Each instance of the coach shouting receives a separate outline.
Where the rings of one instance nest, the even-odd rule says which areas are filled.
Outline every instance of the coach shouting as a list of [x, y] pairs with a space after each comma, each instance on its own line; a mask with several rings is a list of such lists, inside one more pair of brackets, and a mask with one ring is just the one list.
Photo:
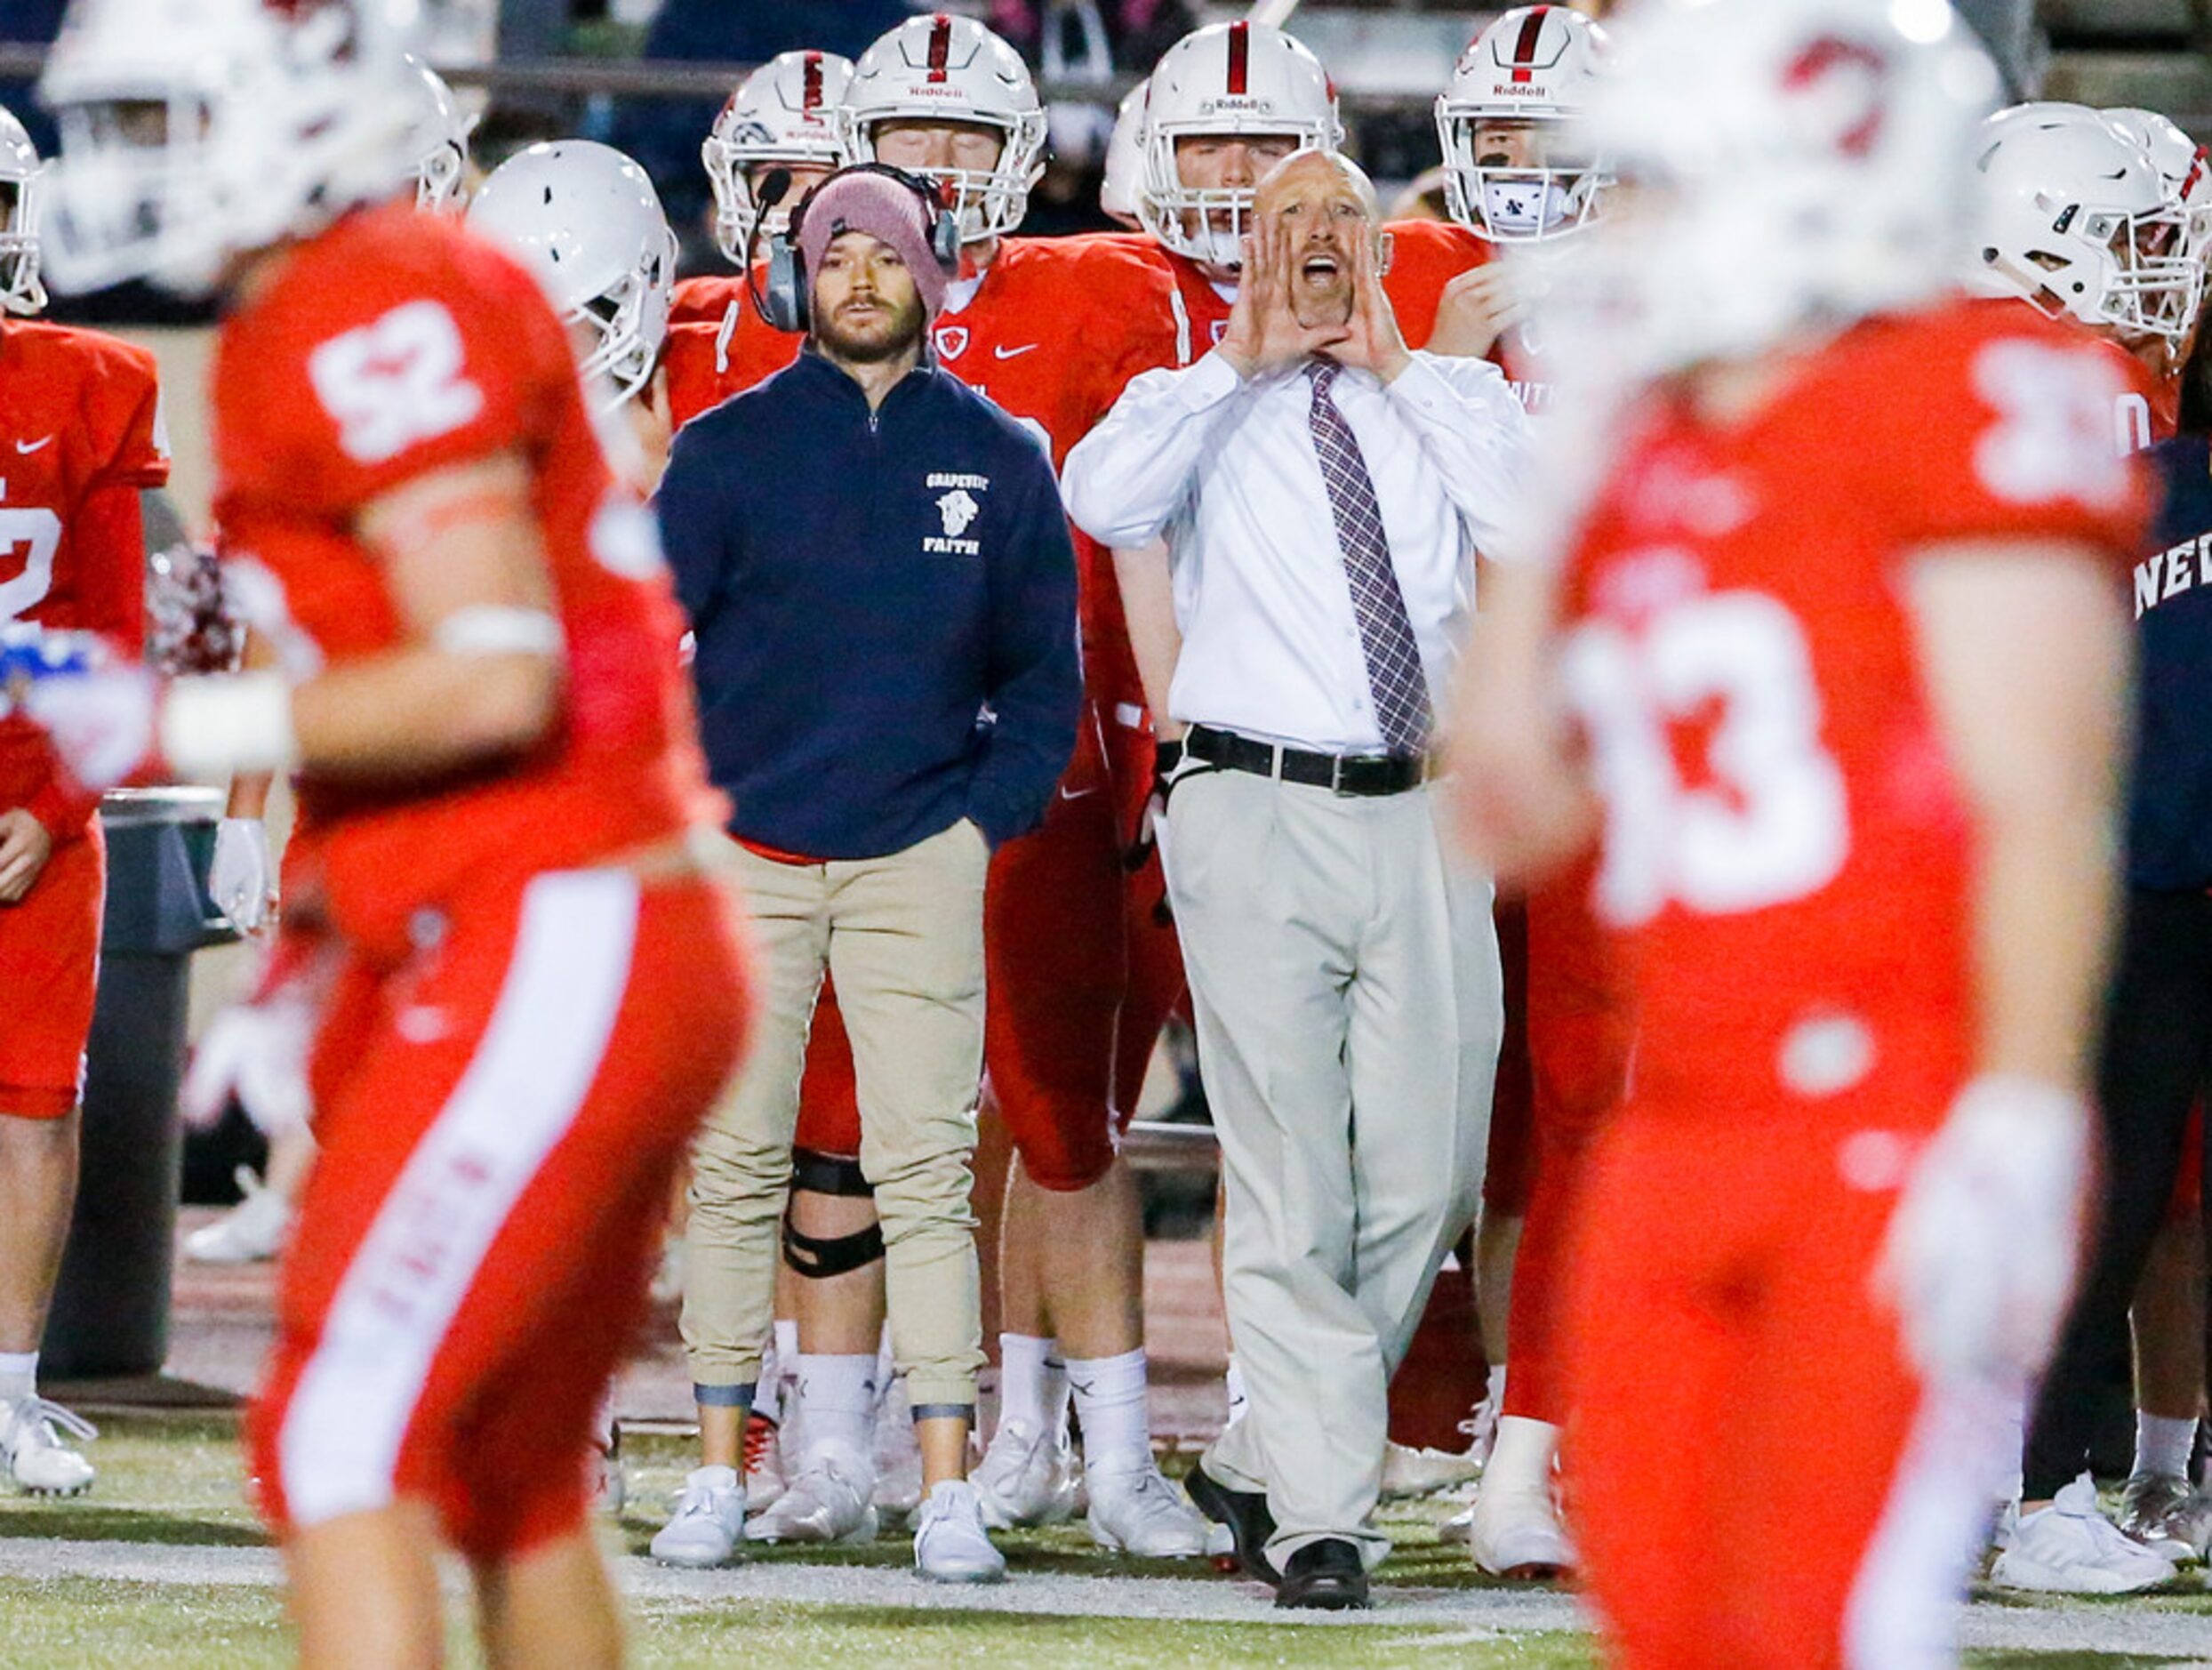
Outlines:
[[1049, 460], [1010, 418], [930, 362], [925, 333], [949, 282], [931, 237], [941, 210], [917, 181], [873, 166], [837, 174], [803, 203], [794, 223], [811, 323], [805, 349], [789, 369], [690, 423], [678, 437], [658, 499], [664, 540], [696, 637], [695, 676], [710, 771], [736, 807], [730, 826], [766, 976], [760, 1032], [744, 1076], [703, 1132], [696, 1152], [684, 1328], [701, 1419], [703, 1457], [654, 1553], [689, 1564], [726, 1559], [740, 1534], [741, 1433], [771, 1318], [778, 1217], [786, 1197], [806, 1033], [825, 970], [833, 977], [852, 1043], [862, 1129], [861, 1165], [881, 1218], [893, 1347], [910, 1388], [928, 1489], [915, 1543], [924, 1577], [972, 1582], [1004, 1574], [964, 1476], [981, 1348], [978, 1270], [969, 1198], [984, 1021], [983, 896], [990, 850], [1035, 825], [1072, 752], [1080, 700], [1073, 554]]
[[1471, 1217], [1503, 1012], [1487, 887], [1453, 872], [1436, 823], [1432, 716], [1472, 606], [1475, 545], [1495, 526], [1525, 450], [1526, 418], [1495, 366], [1407, 352], [1383, 292], [1373, 187], [1345, 158], [1310, 150], [1286, 158], [1261, 183], [1237, 309], [1217, 349], [1187, 370], [1143, 374], [1066, 462], [1064, 492], [1075, 522], [1109, 546], [1132, 549], [1169, 532], [1182, 646], [1168, 699], [1186, 746], [1170, 791], [1164, 857], [1198, 1014], [1201, 1067], [1223, 1154], [1228, 1214], [1223, 1252], [1227, 1315], [1251, 1405], [1190, 1475], [1193, 1499], [1234, 1529], [1246, 1568], [1279, 1575], [1279, 1606], [1364, 1605], [1366, 1570], [1389, 1546], [1372, 1523], [1385, 1445], [1386, 1393], [1445, 1250]]

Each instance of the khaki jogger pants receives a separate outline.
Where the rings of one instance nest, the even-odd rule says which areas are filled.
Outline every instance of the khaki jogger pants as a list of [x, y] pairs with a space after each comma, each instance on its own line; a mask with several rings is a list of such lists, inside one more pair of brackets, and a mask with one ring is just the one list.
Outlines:
[[694, 1152], [682, 1331], [695, 1385], [709, 1389], [753, 1385], [772, 1319], [780, 1220], [786, 1202], [808, 1029], [824, 971], [831, 975], [853, 1048], [862, 1131], [861, 1168], [873, 1187], [885, 1242], [888, 1312], [894, 1354], [918, 1415], [973, 1406], [982, 1362], [980, 1281], [970, 1192], [982, 1055], [985, 985], [982, 920], [989, 843], [966, 820], [902, 852], [874, 860], [781, 863], [740, 848], [737, 863], [763, 973], [757, 1034], [745, 1067], [702, 1129]]

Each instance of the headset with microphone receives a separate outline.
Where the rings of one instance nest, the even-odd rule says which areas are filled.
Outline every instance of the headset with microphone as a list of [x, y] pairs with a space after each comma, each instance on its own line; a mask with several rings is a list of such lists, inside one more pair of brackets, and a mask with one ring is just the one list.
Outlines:
[[753, 258], [761, 221], [789, 193], [793, 179], [788, 168], [773, 168], [762, 180], [756, 197], [761, 213], [746, 249], [746, 282], [757, 311], [773, 329], [799, 333], [810, 329], [809, 285], [800, 244], [801, 226], [809, 207], [825, 186], [854, 173], [884, 174], [912, 191], [924, 206], [927, 239], [933, 254], [948, 277], [958, 275], [962, 243], [958, 218], [945, 207], [937, 188], [926, 179], [886, 164], [873, 162], [854, 165], [831, 174], [809, 189], [791, 213], [783, 229], [769, 237], [765, 292], [761, 288]]

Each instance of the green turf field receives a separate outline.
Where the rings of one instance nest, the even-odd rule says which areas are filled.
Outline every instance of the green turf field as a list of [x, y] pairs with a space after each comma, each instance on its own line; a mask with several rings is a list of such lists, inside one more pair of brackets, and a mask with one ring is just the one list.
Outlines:
[[[685, 1462], [679, 1439], [631, 1435], [626, 1441], [634, 1505], [607, 1538], [631, 1594], [635, 1658], [643, 1666], [721, 1666], [763, 1658], [779, 1666], [982, 1665], [1377, 1666], [1423, 1664], [1556, 1670], [1596, 1664], [1589, 1640], [1560, 1604], [1483, 1582], [1432, 1531], [1447, 1505], [1418, 1505], [1391, 1526], [1400, 1546], [1385, 1572], [1391, 1602], [1353, 1625], [1291, 1626], [1271, 1621], [1262, 1592], [1168, 1562], [1132, 1562], [1097, 1554], [1078, 1528], [1006, 1538], [1015, 1578], [1004, 1591], [958, 1596], [958, 1610], [905, 1577], [906, 1541], [888, 1536], [870, 1548], [821, 1554], [765, 1550], [738, 1571], [668, 1578], [640, 1556]], [[157, 1665], [167, 1670], [282, 1665], [289, 1656], [279, 1593], [265, 1541], [245, 1504], [230, 1421], [165, 1417], [111, 1420], [92, 1452], [102, 1470], [95, 1496], [66, 1504], [0, 1497], [0, 1664], [70, 1669]], [[2119, 1670], [2212, 1664], [2212, 1595], [2195, 1584], [2187, 1593], [2085, 1607], [1985, 1606], [2012, 1644], [1969, 1654], [1969, 1665], [2024, 1670]], [[1534, 1598], [1545, 1616], [1539, 1627], [1512, 1628], [1483, 1602], [1506, 1607]], [[456, 1585], [454, 1661], [476, 1662]], [[2064, 1651], [2037, 1649], [2045, 1625], [2072, 1632]], [[1043, 1610], [1010, 1610], [1047, 1590]], [[2134, 1640], [2148, 1628], [2160, 1636], [2153, 1650]]]

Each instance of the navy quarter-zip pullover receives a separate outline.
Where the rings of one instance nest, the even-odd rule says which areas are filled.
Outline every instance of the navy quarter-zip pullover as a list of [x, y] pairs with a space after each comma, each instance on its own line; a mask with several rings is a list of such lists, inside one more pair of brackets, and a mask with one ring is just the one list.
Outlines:
[[730, 832], [758, 847], [814, 860], [885, 857], [972, 817], [995, 847], [1036, 825], [1072, 754], [1082, 694], [1077, 635], [1075, 559], [1050, 461], [1036, 441], [989, 401], [926, 362], [892, 388], [874, 412], [855, 381], [809, 349], [792, 366], [695, 419], [678, 433], [656, 501], [664, 545], [697, 642], [693, 670], [709, 773], [734, 806]]

